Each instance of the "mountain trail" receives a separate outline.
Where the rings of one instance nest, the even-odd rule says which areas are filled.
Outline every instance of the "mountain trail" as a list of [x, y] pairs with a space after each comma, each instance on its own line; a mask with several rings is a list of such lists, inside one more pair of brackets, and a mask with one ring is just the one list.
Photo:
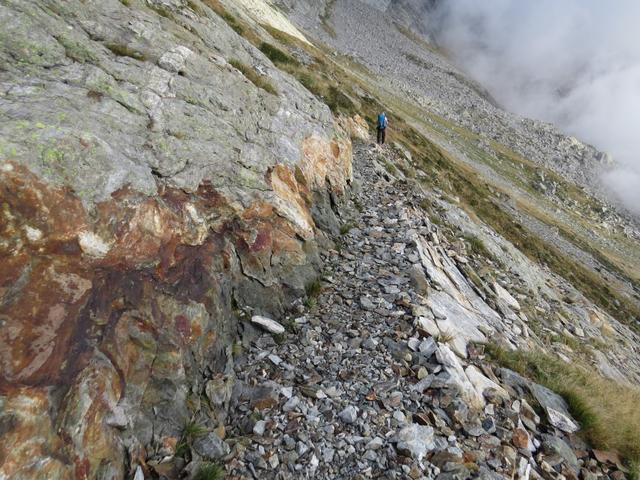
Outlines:
[[[275, 339], [267, 333], [252, 341], [248, 353], [235, 361], [236, 381], [231, 402], [228, 437], [233, 459], [226, 465], [233, 478], [480, 478], [528, 477], [536, 465], [532, 450], [549, 451], [560, 445], [568, 460], [560, 454], [547, 461], [572, 462], [575, 456], [553, 427], [541, 420], [524, 398], [528, 382], [511, 371], [501, 372], [508, 380], [498, 380], [498, 371], [481, 361], [480, 350], [454, 332], [437, 331], [436, 323], [448, 321], [443, 314], [431, 318], [426, 298], [432, 290], [421, 266], [425, 251], [441, 252], [436, 228], [416, 206], [420, 201], [419, 194], [402, 181], [397, 181], [379, 165], [377, 158], [387, 156], [392, 150], [358, 144], [354, 148], [353, 225], [342, 237], [340, 245], [326, 254], [321, 292], [302, 314], [291, 319], [284, 338]], [[544, 389], [555, 402], [565, 430], [574, 430], [574, 424], [561, 398]], [[575, 436], [572, 448], [586, 448]], [[491, 327], [485, 325], [478, 328], [490, 333]], [[460, 300], [462, 305], [473, 296]]]

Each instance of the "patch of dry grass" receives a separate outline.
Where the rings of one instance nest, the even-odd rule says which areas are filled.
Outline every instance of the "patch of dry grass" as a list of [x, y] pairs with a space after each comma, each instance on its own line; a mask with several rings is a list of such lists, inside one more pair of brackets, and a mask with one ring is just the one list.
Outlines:
[[260, 37], [255, 33], [252, 27], [242, 20], [232, 14], [221, 4], [219, 0], [203, 0], [206, 5], [208, 6], [219, 16], [237, 33], [244, 38], [257, 47], [261, 41]]
[[130, 45], [122, 43], [115, 43], [113, 42], [105, 44], [105, 47], [112, 52], [116, 56], [132, 58], [136, 60], [143, 61], [147, 60], [147, 57], [144, 52], [142, 52], [131, 47]]
[[439, 343], [447, 344], [451, 344], [455, 339], [456, 338], [454, 333], [450, 331], [441, 331], [440, 334], [435, 337], [434, 338], [435, 341]]
[[568, 364], [541, 352], [508, 351], [495, 345], [487, 345], [487, 352], [491, 358], [500, 364], [521, 374], [549, 388], [564, 397], [570, 407], [570, 411], [582, 427], [581, 434], [593, 447], [606, 450], [616, 450], [633, 465], [640, 461], [640, 388], [621, 384], [601, 376], [591, 367], [577, 363]]

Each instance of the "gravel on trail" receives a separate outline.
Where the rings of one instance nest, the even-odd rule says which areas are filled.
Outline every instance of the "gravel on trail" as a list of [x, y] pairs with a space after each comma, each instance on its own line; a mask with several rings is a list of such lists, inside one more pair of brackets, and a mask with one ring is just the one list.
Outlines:
[[[580, 472], [572, 450], [588, 448], [575, 436], [567, 437], [529, 407], [527, 388], [536, 386], [511, 371], [496, 369], [482, 361], [481, 349], [470, 341], [458, 355], [452, 336], [432, 336], [423, 326], [446, 320], [445, 315], [432, 316], [425, 298], [443, 287], [425, 277], [418, 243], [425, 242], [435, 251], [443, 249], [437, 228], [418, 207], [421, 197], [406, 181], [397, 179], [380, 167], [377, 159], [391, 154], [393, 148], [354, 144], [353, 218], [345, 219], [342, 238], [325, 255], [320, 292], [286, 322], [288, 332], [278, 337], [256, 332], [247, 351], [236, 360], [227, 435], [232, 453], [224, 460], [231, 478], [316, 478], [320, 479], [385, 478], [391, 479], [540, 478], [545, 469], [575, 477]], [[554, 438], [556, 449], [548, 456], [544, 453], [542, 436]], [[549, 391], [563, 415], [572, 422], [562, 399]], [[571, 453], [565, 459], [558, 451]]]

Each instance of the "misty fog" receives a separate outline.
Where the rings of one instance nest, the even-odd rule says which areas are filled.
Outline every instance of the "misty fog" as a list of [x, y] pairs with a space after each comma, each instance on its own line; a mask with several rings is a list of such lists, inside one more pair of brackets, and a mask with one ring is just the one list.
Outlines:
[[437, 12], [430, 17], [428, 26], [437, 29], [437, 39], [452, 55], [458, 64], [486, 87], [503, 106], [516, 113], [554, 123], [564, 131], [613, 155], [617, 166], [603, 177], [604, 182], [635, 214], [640, 214], [640, 2], [636, 0], [618, 0], [611, 2], [592, 0], [446, 0], [440, 2]]

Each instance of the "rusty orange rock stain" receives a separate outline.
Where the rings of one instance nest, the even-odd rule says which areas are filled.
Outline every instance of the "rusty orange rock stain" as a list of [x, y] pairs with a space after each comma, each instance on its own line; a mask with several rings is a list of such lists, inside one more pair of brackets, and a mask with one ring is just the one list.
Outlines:
[[[112, 407], [123, 398], [145, 392], [153, 375], [169, 374], [186, 367], [195, 352], [202, 357], [220, 347], [216, 321], [231, 313], [229, 293], [239, 277], [268, 284], [273, 282], [272, 264], [302, 265], [307, 262], [305, 242], [313, 240], [315, 227], [310, 210], [311, 190], [342, 192], [350, 177], [349, 146], [340, 139], [332, 143], [314, 136], [303, 143], [303, 155], [298, 166], [276, 165], [266, 173], [274, 194], [269, 201], [257, 200], [245, 208], [218, 192], [210, 182], [203, 182], [194, 193], [159, 185], [159, 193], [150, 198], [125, 186], [87, 212], [78, 196], [71, 190], [46, 184], [26, 168], [13, 163], [11, 169], [0, 174], [0, 336], [0, 394], [5, 396], [5, 412], [14, 415], [0, 445], [0, 475], [11, 475], [30, 459], [45, 459], [50, 478], [94, 478], [102, 460], [109, 462], [121, 454], [116, 431], [104, 422]], [[82, 232], [90, 232], [107, 247], [96, 256], [78, 239]], [[144, 466], [144, 448], [139, 447], [135, 458]], [[199, 304], [207, 313], [194, 316], [192, 305]], [[57, 408], [55, 426], [50, 411]], [[256, 407], [267, 408], [271, 399]]]

